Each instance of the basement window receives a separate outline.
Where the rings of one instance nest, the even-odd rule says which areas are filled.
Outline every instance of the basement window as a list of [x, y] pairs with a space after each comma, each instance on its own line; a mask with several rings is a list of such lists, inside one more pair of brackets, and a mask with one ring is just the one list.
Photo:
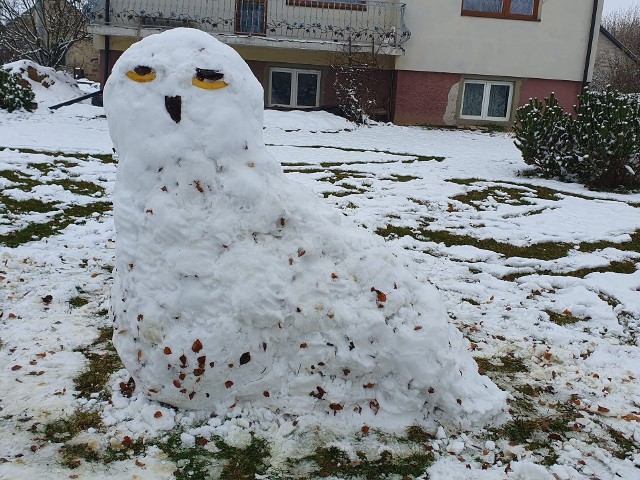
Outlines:
[[474, 80], [464, 81], [464, 86], [460, 116], [461, 119], [466, 119], [496, 121], [508, 121], [510, 117], [513, 87], [513, 83]]
[[269, 76], [269, 106], [274, 106], [294, 108], [312, 108], [319, 106], [320, 80], [320, 71], [282, 68], [271, 68]]

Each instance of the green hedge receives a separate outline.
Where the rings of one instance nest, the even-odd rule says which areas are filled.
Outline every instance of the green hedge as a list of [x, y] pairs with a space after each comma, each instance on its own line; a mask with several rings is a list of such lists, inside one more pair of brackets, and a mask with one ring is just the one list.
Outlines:
[[587, 91], [579, 96], [574, 117], [563, 111], [553, 94], [542, 102], [535, 98], [517, 110], [515, 127], [516, 145], [520, 150], [526, 164], [533, 166], [536, 172], [543, 177], [580, 182], [592, 188], [640, 188], [640, 103], [637, 98], [619, 93], [609, 88], [603, 92]]

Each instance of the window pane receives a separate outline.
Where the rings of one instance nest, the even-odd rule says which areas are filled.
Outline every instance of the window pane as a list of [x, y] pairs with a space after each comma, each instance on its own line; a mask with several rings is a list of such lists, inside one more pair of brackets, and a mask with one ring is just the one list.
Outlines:
[[483, 12], [500, 13], [503, 11], [503, 0], [463, 0], [463, 10]]
[[299, 73], [298, 76], [297, 106], [308, 107], [316, 107], [317, 91], [317, 83], [318, 75], [314, 73]]
[[240, 0], [238, 15], [238, 32], [243, 33], [265, 33], [264, 28], [264, 4], [256, 2], [253, 0]]
[[511, 0], [511, 4], [510, 11], [511, 14], [528, 15], [533, 15], [534, 9], [534, 0]]
[[462, 116], [482, 116], [482, 110], [484, 91], [484, 84], [476, 83], [465, 83], [462, 111]]
[[292, 73], [288, 72], [272, 71], [271, 74], [271, 103], [275, 105], [282, 105], [291, 106], [291, 95]]
[[498, 118], [505, 118], [509, 115], [507, 110], [510, 92], [510, 85], [491, 85], [487, 117]]

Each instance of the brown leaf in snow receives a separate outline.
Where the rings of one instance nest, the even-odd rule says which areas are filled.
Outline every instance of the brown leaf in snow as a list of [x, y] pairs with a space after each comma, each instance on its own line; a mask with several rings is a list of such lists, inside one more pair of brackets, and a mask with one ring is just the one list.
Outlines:
[[201, 351], [203, 347], [203, 346], [200, 340], [198, 339], [196, 339], [191, 348], [193, 352], [197, 353]]

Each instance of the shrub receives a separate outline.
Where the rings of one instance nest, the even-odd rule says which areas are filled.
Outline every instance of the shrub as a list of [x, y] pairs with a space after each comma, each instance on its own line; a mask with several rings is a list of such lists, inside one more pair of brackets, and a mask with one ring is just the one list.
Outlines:
[[12, 74], [0, 68], [0, 109], [5, 109], [11, 112], [20, 108], [29, 109], [32, 107], [32, 102], [35, 96], [31, 88], [23, 86], [20, 82], [22, 78], [17, 74]]
[[596, 92], [588, 91], [580, 96], [572, 133], [574, 149], [569, 169], [586, 185], [599, 188], [632, 187], [640, 186], [640, 103], [630, 96], [621, 94], [608, 87], [604, 92]]
[[555, 177], [568, 181], [579, 181], [590, 187], [610, 189], [620, 187], [632, 188], [640, 186], [640, 104], [636, 98], [619, 93], [608, 87], [604, 92], [587, 91], [579, 96], [574, 118], [564, 112], [553, 95], [541, 102], [535, 99], [517, 110], [515, 131], [517, 148], [521, 150], [525, 163], [534, 167], [536, 172], [545, 177]]
[[563, 175], [566, 160], [565, 156], [569, 146], [569, 132], [572, 120], [571, 116], [564, 111], [553, 93], [542, 102], [537, 99], [530, 100], [528, 104], [518, 109], [516, 113], [516, 123], [514, 130], [516, 137], [516, 145], [521, 151], [525, 163], [534, 167], [537, 173], [545, 177], [559, 177]]

